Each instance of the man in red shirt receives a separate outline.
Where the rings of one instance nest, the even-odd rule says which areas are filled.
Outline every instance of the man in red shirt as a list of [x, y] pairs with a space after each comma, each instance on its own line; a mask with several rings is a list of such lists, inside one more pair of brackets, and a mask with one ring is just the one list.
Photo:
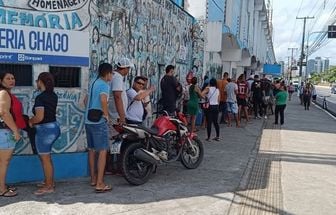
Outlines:
[[246, 81], [245, 82], [245, 78], [244, 74], [241, 74], [238, 79], [237, 81], [238, 89], [237, 97], [238, 111], [238, 115], [240, 120], [241, 118], [241, 111], [243, 107], [245, 117], [247, 122], [249, 121], [248, 112], [248, 106], [247, 99], [249, 90], [248, 89], [248, 85]]

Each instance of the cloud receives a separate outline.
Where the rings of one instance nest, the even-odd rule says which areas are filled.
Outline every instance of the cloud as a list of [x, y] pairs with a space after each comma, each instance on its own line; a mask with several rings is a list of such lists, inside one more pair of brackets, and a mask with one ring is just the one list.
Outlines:
[[[304, 1], [283, 0], [279, 1], [273, 1], [273, 26], [274, 30], [273, 38], [275, 53], [277, 61], [282, 60], [287, 61], [287, 57], [291, 55], [291, 50], [287, 49], [294, 47], [299, 49], [294, 55], [297, 60], [300, 55], [302, 39], [303, 25], [303, 19], [296, 19], [296, 17], [302, 17], [306, 16], [315, 17], [314, 19], [307, 19], [306, 29], [305, 46], [307, 42], [307, 32], [325, 31], [327, 30], [326, 25], [331, 13], [335, 6], [336, 0], [322, 1]], [[309, 59], [319, 56], [323, 58], [330, 57], [331, 64], [336, 64], [336, 57], [334, 48], [336, 44], [336, 39], [327, 39], [328, 43], [310, 56]], [[313, 33], [310, 37], [310, 44], [312, 43], [318, 34]]]

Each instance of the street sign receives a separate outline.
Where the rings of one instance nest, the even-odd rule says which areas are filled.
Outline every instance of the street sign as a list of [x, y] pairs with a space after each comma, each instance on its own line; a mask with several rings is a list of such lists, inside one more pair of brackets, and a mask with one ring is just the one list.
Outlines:
[[328, 38], [336, 38], [336, 25], [329, 25], [328, 28]]
[[[306, 62], [302, 62], [302, 66], [306, 66], [307, 65]], [[297, 66], [300, 66], [301, 62], [299, 61], [297, 64]]]

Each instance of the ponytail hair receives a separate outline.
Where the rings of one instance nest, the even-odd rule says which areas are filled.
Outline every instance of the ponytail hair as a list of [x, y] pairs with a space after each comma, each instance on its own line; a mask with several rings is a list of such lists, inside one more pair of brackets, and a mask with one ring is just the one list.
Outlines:
[[54, 82], [54, 78], [52, 74], [48, 72], [43, 72], [39, 74], [38, 79], [39, 80], [43, 83], [45, 87], [47, 92], [52, 92], [54, 91], [54, 87], [55, 83]]

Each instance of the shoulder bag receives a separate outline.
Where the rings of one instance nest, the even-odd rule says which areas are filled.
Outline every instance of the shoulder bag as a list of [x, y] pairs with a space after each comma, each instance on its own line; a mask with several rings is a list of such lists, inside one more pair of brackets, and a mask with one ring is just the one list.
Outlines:
[[92, 109], [90, 108], [92, 103], [92, 93], [93, 87], [95, 83], [98, 78], [97, 78], [93, 83], [91, 87], [90, 96], [90, 101], [88, 111], [88, 120], [92, 122], [99, 122], [101, 119], [103, 114], [102, 110], [98, 109]]

